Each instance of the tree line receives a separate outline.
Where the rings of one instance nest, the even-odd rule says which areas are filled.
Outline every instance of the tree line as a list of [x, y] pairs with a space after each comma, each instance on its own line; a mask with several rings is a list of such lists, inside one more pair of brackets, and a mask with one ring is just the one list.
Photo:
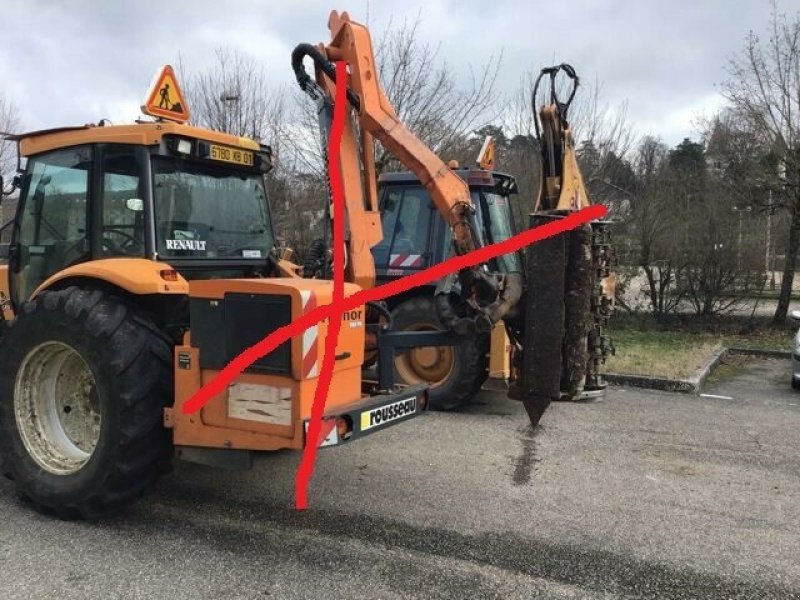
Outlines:
[[[629, 124], [625, 106], [605, 106], [598, 81], [583, 86], [569, 117], [579, 143], [578, 157], [592, 200], [608, 204], [614, 222], [620, 277], [618, 301], [625, 310], [650, 312], [658, 318], [680, 310], [710, 316], [732, 310], [744, 297], [777, 287], [778, 304], [773, 318], [780, 323], [786, 319], [800, 244], [800, 17], [782, 15], [773, 7], [766, 38], [750, 33], [740, 53], [731, 58], [719, 87], [727, 103], [720, 113], [705, 121], [695, 137], [670, 148], [657, 138], [639, 135]], [[539, 184], [538, 145], [533, 132], [533, 114], [530, 95], [535, 72], [526, 73], [513, 95], [502, 95], [496, 88], [502, 55], [495, 56], [460, 78], [441, 57], [439, 45], [421, 41], [416, 19], [377, 34], [376, 58], [385, 91], [404, 123], [441, 157], [472, 166], [486, 134], [495, 137], [498, 169], [516, 175], [520, 190], [515, 209], [517, 225], [524, 226]], [[259, 139], [271, 145], [278, 159], [267, 179], [276, 229], [301, 255], [315, 236], [328, 194], [314, 107], [299, 90], [272, 87], [263, 67], [248, 55], [231, 48], [219, 48], [211, 65], [179, 64], [179, 71], [195, 124]], [[0, 96], [0, 131], [19, 131], [18, 113], [10, 99]], [[379, 146], [375, 163], [380, 172], [402, 167]], [[12, 149], [4, 142], [0, 146], [0, 168], [6, 176], [13, 170]]]

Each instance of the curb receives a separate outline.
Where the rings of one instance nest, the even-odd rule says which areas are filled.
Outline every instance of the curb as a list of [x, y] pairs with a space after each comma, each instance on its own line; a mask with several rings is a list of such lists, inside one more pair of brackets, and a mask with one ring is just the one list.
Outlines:
[[746, 355], [759, 357], [776, 358], [792, 358], [792, 351], [769, 350], [732, 347], [727, 350], [729, 354], [738, 355]]
[[699, 394], [707, 379], [725, 358], [729, 355], [746, 355], [767, 358], [791, 358], [792, 354], [788, 351], [753, 349], [732, 347], [721, 349], [689, 379], [673, 379], [649, 376], [608, 373], [604, 375], [605, 380], [610, 384], [689, 394]]
[[609, 384], [620, 385], [665, 391], [683, 393], [695, 393], [697, 390], [696, 385], [692, 381], [645, 376], [608, 373], [603, 376]]

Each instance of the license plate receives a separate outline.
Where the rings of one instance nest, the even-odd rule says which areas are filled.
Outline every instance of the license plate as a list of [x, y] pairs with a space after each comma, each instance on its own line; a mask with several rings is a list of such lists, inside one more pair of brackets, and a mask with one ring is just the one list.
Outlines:
[[253, 166], [254, 161], [253, 152], [212, 144], [210, 147], [210, 155], [211, 159], [236, 164], [247, 166]]
[[365, 431], [406, 417], [415, 414], [417, 410], [417, 397], [412, 397], [366, 411], [362, 412], [360, 417], [361, 431]]

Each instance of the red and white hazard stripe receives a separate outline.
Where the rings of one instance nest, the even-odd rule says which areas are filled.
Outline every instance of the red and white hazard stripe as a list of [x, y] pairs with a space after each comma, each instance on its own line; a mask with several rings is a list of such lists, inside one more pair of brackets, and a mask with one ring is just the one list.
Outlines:
[[[339, 436], [336, 427], [336, 417], [330, 417], [321, 419], [321, 427], [319, 437], [316, 443], [317, 447], [331, 446], [339, 443]], [[310, 421], [305, 421], [305, 430], [307, 435], [310, 425]], [[306, 445], [313, 443], [307, 436], [306, 438]]]
[[389, 267], [404, 267], [409, 268], [422, 266], [422, 255], [418, 254], [391, 254], [390, 256]]
[[[302, 366], [301, 371], [302, 379], [316, 377], [318, 373], [318, 352], [317, 345], [319, 334], [319, 329], [317, 323], [306, 329], [302, 335], [301, 349], [302, 359]], [[315, 309], [317, 305], [316, 295], [311, 290], [301, 290], [302, 312], [304, 315]]]

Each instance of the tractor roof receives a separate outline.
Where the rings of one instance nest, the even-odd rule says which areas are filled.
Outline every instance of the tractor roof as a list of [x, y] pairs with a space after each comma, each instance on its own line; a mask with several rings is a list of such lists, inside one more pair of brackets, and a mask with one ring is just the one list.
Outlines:
[[154, 122], [140, 122], [128, 125], [97, 125], [91, 124], [73, 127], [67, 127], [30, 132], [14, 136], [20, 142], [20, 155], [31, 156], [55, 149], [91, 143], [111, 143], [141, 145], [158, 145], [163, 136], [168, 134], [206, 140], [224, 145], [258, 151], [260, 147], [259, 143], [251, 139], [211, 130], [167, 121], [158, 121]]
[[[504, 179], [515, 179], [510, 175], [495, 171], [491, 171], [475, 168], [461, 168], [453, 170], [470, 185], [481, 185], [492, 186], [496, 185], [495, 178]], [[406, 184], [419, 183], [419, 179], [411, 171], [394, 172], [384, 173], [379, 176], [379, 183], [397, 183]]]

